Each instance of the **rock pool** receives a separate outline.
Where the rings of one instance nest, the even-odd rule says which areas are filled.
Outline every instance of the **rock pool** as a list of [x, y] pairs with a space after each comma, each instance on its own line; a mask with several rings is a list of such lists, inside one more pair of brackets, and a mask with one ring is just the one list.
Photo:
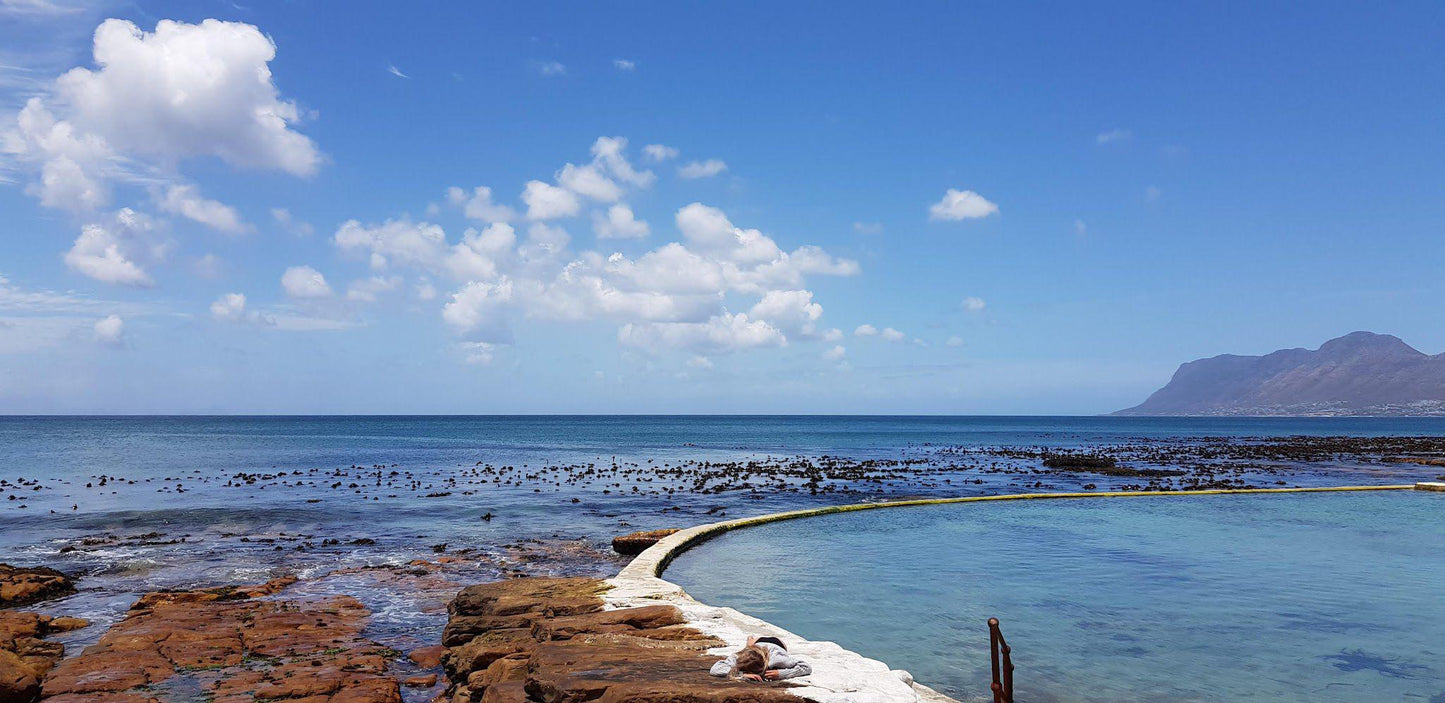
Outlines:
[[1184, 496], [976, 503], [864, 511], [769, 524], [723, 535], [678, 557], [665, 575], [704, 602], [735, 607], [812, 639], [826, 639], [911, 672], [921, 681], [962, 700], [983, 698], [989, 678], [986, 618], [998, 616], [1015, 651], [1019, 701], [1220, 700], [1338, 701], [1443, 700], [1445, 685], [1445, 495], [1415, 491], [1356, 493]]

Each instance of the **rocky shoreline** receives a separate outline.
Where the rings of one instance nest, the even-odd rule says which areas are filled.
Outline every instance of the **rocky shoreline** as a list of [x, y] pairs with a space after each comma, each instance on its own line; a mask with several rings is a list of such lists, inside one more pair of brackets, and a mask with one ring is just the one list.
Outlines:
[[[85, 621], [21, 610], [0, 610], [0, 703], [164, 703], [175, 701], [306, 703], [402, 703], [409, 700], [449, 703], [548, 703], [637, 701], [718, 703], [812, 701], [823, 703], [945, 702], [951, 700], [913, 683], [911, 677], [829, 643], [814, 643], [733, 610], [702, 605], [662, 579], [630, 577], [626, 569], [615, 578], [521, 576], [456, 589], [440, 641], [401, 652], [366, 636], [373, 614], [361, 601], [344, 594], [316, 595], [315, 582], [285, 576], [258, 584], [155, 591], [144, 594], [94, 643], [66, 659], [63, 645], [44, 638], [86, 625]], [[778, 635], [815, 665], [814, 674], [799, 682], [756, 683], [714, 678], [707, 673], [712, 662], [739, 646], [749, 633]], [[35, 604], [43, 591], [61, 595], [74, 589], [67, 576], [61, 585], [51, 582], [52, 570], [0, 566], [0, 588], [13, 597], [2, 605]], [[457, 556], [417, 561], [395, 578], [436, 579]], [[639, 552], [677, 531], [665, 530], [621, 536], [617, 541], [622, 551]]]

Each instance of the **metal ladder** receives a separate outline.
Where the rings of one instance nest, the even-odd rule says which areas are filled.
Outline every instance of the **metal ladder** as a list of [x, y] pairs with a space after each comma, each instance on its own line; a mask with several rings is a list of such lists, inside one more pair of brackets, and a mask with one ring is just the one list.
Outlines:
[[992, 691], [994, 703], [1014, 703], [1014, 698], [1013, 672], [1014, 668], [1011, 658], [1011, 650], [1000, 630], [998, 618], [990, 618], [987, 622], [989, 628], [992, 670], [992, 682], [990, 687]]

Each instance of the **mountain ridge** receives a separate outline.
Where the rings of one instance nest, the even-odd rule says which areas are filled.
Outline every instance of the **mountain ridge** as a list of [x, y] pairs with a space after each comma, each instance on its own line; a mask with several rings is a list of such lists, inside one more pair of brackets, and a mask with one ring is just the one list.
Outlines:
[[1137, 406], [1118, 411], [1114, 415], [1143, 415], [1300, 416], [1345, 415], [1380, 416], [1445, 415], [1445, 354], [1426, 355], [1395, 336], [1359, 331], [1329, 340], [1314, 350], [1302, 348], [1283, 349], [1260, 356], [1225, 354], [1183, 363], [1166, 385]]

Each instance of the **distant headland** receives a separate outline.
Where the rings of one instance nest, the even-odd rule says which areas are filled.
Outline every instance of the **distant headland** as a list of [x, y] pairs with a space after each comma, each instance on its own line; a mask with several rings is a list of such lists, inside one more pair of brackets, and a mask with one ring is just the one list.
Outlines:
[[1164, 415], [1187, 416], [1445, 416], [1445, 354], [1430, 355], [1420, 352], [1394, 336], [1361, 331], [1330, 340], [1314, 350], [1300, 348], [1280, 350], [1261, 356], [1222, 355], [1181, 364], [1169, 383], [1138, 405], [1113, 414], [1130, 416]]

